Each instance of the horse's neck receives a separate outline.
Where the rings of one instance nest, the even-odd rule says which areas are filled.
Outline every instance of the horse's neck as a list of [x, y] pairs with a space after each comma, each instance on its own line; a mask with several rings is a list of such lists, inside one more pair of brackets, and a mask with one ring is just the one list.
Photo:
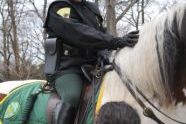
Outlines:
[[118, 101], [129, 100], [129, 102], [133, 101], [133, 99], [131, 99], [132, 97], [128, 92], [128, 91], [125, 86], [121, 81], [116, 72], [114, 71], [110, 72], [108, 72], [105, 76], [103, 82], [104, 92], [102, 102], [102, 104], [105, 104], [107, 102], [114, 101]]
[[[111, 71], [113, 72], [108, 72], [105, 76], [103, 81], [104, 91], [103, 97], [102, 100], [102, 105], [108, 102], [115, 101], [124, 101], [130, 105], [137, 110], [142, 122], [142, 124], [157, 124], [157, 123], [146, 117], [144, 117], [142, 108], [139, 105], [134, 98], [130, 93], [118, 76], [115, 71]], [[186, 106], [184, 106], [180, 104], [176, 106], [168, 106], [170, 107], [160, 106], [160, 105], [157, 98], [153, 97], [150, 98], [149, 98], [153, 104], [159, 108], [160, 110], [165, 112], [165, 113], [178, 120], [184, 121], [186, 122], [185, 114], [183, 113], [186, 113]], [[149, 105], [144, 99], [143, 101], [147, 106], [152, 108], [156, 115], [164, 122], [170, 124], [175, 124], [175, 122], [171, 121], [165, 117], [163, 116]]]

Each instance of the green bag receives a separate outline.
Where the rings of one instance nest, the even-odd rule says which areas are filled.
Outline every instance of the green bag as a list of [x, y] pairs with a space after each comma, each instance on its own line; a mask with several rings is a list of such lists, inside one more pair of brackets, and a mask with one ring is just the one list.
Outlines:
[[[41, 87], [41, 83], [39, 82], [35, 82], [33, 83], [27, 84], [20, 87], [14, 90], [4, 99], [2, 103], [0, 103], [0, 124], [22, 124], [24, 120], [25, 116], [25, 109], [28, 109], [26, 108], [25, 108], [27, 101], [26, 101], [29, 96], [37, 92]], [[34, 104], [34, 106], [30, 114], [30, 117], [28, 121], [27, 120], [27, 124], [47, 124], [47, 105], [50, 94], [41, 93], [39, 94], [38, 94], [37, 98]]]

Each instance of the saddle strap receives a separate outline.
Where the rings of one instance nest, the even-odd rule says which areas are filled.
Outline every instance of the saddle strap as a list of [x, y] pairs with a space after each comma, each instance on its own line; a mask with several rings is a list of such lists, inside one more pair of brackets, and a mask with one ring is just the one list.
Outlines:
[[85, 85], [82, 92], [80, 100], [79, 109], [78, 107], [78, 112], [77, 112], [74, 124], [83, 124], [81, 123], [84, 117], [87, 110], [87, 106], [90, 100], [92, 93], [91, 89], [91, 85], [89, 84], [87, 85], [86, 83]]

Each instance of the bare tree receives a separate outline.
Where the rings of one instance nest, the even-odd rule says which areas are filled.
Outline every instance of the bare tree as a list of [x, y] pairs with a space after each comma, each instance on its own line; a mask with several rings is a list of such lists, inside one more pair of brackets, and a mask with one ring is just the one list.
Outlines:
[[[106, 10], [106, 19], [108, 31], [112, 33], [115, 36], [117, 36], [117, 24], [125, 15], [129, 10], [138, 0], [130, 0], [126, 1], [114, 0], [105, 0]], [[116, 13], [116, 10], [117, 6], [123, 5], [124, 3], [125, 5], [126, 6], [121, 8], [122, 11], [120, 13]]]
[[146, 11], [146, 9], [151, 2], [152, 4], [152, 1], [150, 0], [138, 0], [137, 4], [136, 4], [132, 7], [130, 9], [127, 13], [125, 17], [125, 22], [126, 22], [131, 25], [129, 26], [132, 27], [136, 29], [137, 30], [139, 30], [139, 27], [145, 23], [145, 21], [147, 21], [145, 17], [148, 17], [149, 19], [148, 14]]
[[142, 24], [144, 24], [145, 20], [144, 5], [144, 0], [142, 0], [141, 3], [141, 14], [142, 20]]
[[10, 48], [9, 38], [8, 35], [10, 31], [9, 31], [10, 29], [8, 25], [8, 15], [7, 17], [5, 11], [6, 11], [8, 10], [4, 9], [6, 5], [6, 3], [2, 1], [1, 0], [0, 7], [0, 18], [2, 19], [0, 31], [2, 32], [2, 45], [0, 50], [0, 54], [3, 58], [4, 71], [3, 71], [5, 78], [9, 78], [10, 74], [10, 68], [9, 70], [10, 63], [10, 59], [11, 55]]
[[[43, 25], [45, 21], [45, 18], [47, 13], [47, 9], [49, 2], [48, 4], [48, 0], [43, 0], [43, 4], [42, 7], [39, 8], [37, 7], [35, 2], [37, 1], [35, 0], [29, 0], [29, 1], [33, 7], [33, 10], [32, 10], [38, 17], [42, 23], [40, 27], [40, 28], [42, 35], [42, 39], [40, 38], [36, 38], [41, 40], [39, 40], [39, 44], [36, 43], [34, 46], [35, 49], [37, 49], [40, 55], [41, 56], [37, 56], [39, 60], [40, 59], [42, 61], [44, 61], [44, 44], [47, 38], [47, 34], [45, 30], [43, 29]], [[39, 35], [38, 34], [35, 30], [34, 34], [35, 32], [35, 36], [41, 36]], [[42, 49], [40, 48], [42, 45]]]
[[[28, 29], [29, 24], [25, 25], [22, 24], [30, 20], [26, 20], [29, 14], [27, 13], [28, 11], [24, 8], [25, 0], [15, 0], [17, 1], [12, 0], [8, 0], [6, 1], [0, 1], [0, 17], [1, 19], [0, 24], [1, 22], [0, 29], [0, 36], [1, 34], [0, 41], [1, 39], [2, 43], [0, 46], [3, 49], [0, 49], [0, 54], [3, 58], [4, 68], [4, 74], [5, 80], [18, 79], [24, 79], [30, 77], [31, 75], [33, 61], [32, 60], [34, 55], [32, 51], [36, 51], [31, 47], [32, 42], [30, 42], [33, 37], [30, 37], [31, 33], [29, 29], [33, 28], [31, 27]], [[45, 12], [42, 13], [46, 13], [46, 10]]]
[[15, 68], [17, 73], [19, 73], [20, 63], [19, 47], [18, 42], [18, 38], [17, 27], [15, 13], [16, 12], [15, 7], [16, 9], [15, 4], [17, 3], [13, 3], [13, 0], [8, 0], [7, 2], [8, 8], [8, 12], [10, 17], [12, 28], [12, 35], [11, 39], [13, 52], [14, 52], [15, 64]]
[[[32, 5], [34, 9], [35, 10], [33, 10], [35, 14], [36, 12], [36, 14], [43, 23], [45, 22], [45, 18], [47, 13], [45, 12], [47, 12], [48, 0], [43, 0], [43, 7], [41, 8], [40, 9], [36, 7], [35, 0], [29, 0], [29, 1]], [[44, 42], [46, 40], [46, 36], [47, 36], [45, 31], [43, 29], [43, 36]]]
[[108, 31], [110, 31], [115, 37], [117, 35], [116, 28], [116, 17], [115, 10], [116, 0], [106, 0], [106, 11], [107, 9], [106, 13], [106, 17], [107, 27]]

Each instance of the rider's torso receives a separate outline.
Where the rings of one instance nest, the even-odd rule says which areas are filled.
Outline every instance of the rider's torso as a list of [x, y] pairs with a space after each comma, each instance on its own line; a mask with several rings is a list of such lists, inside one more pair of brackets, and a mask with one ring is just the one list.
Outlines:
[[[69, 42], [65, 42], [61, 47], [62, 51], [63, 50], [61, 58], [61, 63], [59, 69], [60, 70], [66, 69], [74, 67], [79, 67], [83, 64], [95, 64], [95, 63], [97, 59], [97, 55], [98, 51], [95, 49], [91, 49], [79, 48], [70, 44], [64, 44]], [[70, 8], [70, 13], [65, 16], [67, 16], [71, 19], [74, 20], [74, 23], [80, 23], [85, 24], [98, 30], [102, 31], [101, 22], [100, 17], [96, 14], [97, 12], [92, 11], [95, 9], [88, 3], [73, 3], [73, 5], [76, 9], [76, 10], [72, 7], [69, 6], [69, 4], [65, 4], [65, 3], [61, 5], [60, 8]], [[69, 34], [70, 37], [74, 37], [72, 36], [77, 34]], [[80, 14], [81, 12], [81, 16], [76, 12], [78, 10]], [[81, 18], [83, 16], [84, 17], [83, 19]], [[82, 30], [84, 29], [79, 29]], [[88, 38], [87, 40], [89, 40]], [[63, 43], [63, 40], [62, 41]]]

